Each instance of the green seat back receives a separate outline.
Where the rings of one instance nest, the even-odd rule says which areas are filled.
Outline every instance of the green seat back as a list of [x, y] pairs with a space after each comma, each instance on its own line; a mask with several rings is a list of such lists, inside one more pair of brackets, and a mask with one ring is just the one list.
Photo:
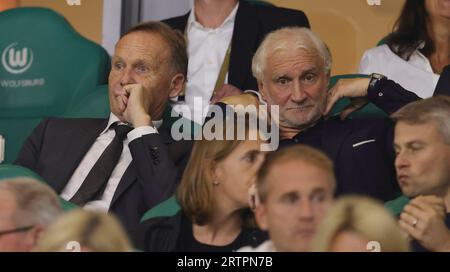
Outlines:
[[410, 202], [410, 198], [404, 195], [401, 196], [393, 200], [389, 201], [385, 203], [385, 208], [386, 208], [395, 216], [399, 216], [403, 210], [406, 205]]
[[15, 8], [0, 13], [0, 33], [6, 34], [0, 36], [0, 133], [5, 139], [5, 162], [10, 162], [14, 160], [25, 139], [42, 118], [50, 116], [59, 116], [71, 105], [85, 96], [97, 86], [106, 83], [110, 66], [110, 58], [106, 51], [100, 46], [88, 40], [77, 33], [63, 17], [50, 9], [42, 8]]
[[[47, 183], [44, 179], [37, 174], [31, 170], [27, 168], [15, 165], [9, 164], [0, 164], [0, 182], [3, 180], [12, 178], [23, 177], [27, 177], [35, 179], [44, 183]], [[61, 197], [60, 200], [61, 206], [64, 211], [69, 211], [76, 208], [78, 207], [76, 205], [64, 200]]]
[[[366, 106], [361, 109], [350, 114], [349, 118], [382, 118], [388, 115], [372, 103], [368, 103]], [[346, 106], [350, 104], [350, 100], [347, 98], [342, 98], [335, 104], [331, 112], [331, 115], [336, 115], [343, 111]], [[356, 78], [364, 77], [368, 77], [368, 75], [358, 74], [347, 74], [343, 75], [335, 75], [330, 78], [330, 84], [329, 88], [333, 87], [339, 79]]]
[[167, 217], [175, 215], [181, 208], [175, 196], [173, 196], [168, 199], [162, 202], [146, 212], [141, 219], [141, 223], [149, 219], [157, 217]]
[[63, 115], [64, 117], [73, 118], [108, 118], [110, 113], [108, 91], [108, 85], [100, 85], [94, 90], [67, 110]]

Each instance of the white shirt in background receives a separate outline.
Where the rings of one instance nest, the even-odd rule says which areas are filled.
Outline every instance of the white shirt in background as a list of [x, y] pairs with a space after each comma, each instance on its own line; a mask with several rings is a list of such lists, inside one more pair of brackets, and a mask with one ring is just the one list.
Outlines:
[[[130, 151], [128, 144], [132, 141], [147, 134], [158, 133], [157, 128], [161, 127], [162, 121], [154, 121], [153, 124], [155, 127], [149, 126], [145, 126], [133, 129], [127, 135], [127, 139], [124, 140], [122, 153], [116, 166], [113, 171], [102, 196], [101, 199], [88, 202], [83, 208], [100, 211], [104, 212], [108, 212], [113, 196], [122, 177], [132, 160]], [[82, 160], [70, 179], [60, 196], [65, 200], [68, 201], [72, 198], [79, 189], [89, 173], [106, 148], [112, 141], [115, 135], [114, 129], [110, 128], [110, 125], [120, 120], [111, 112], [106, 129], [100, 134]]]
[[385, 44], [380, 46], [367, 50], [362, 57], [359, 68], [359, 73], [364, 74], [379, 73], [384, 75], [398, 83], [404, 88], [415, 93], [422, 98], [427, 98], [432, 96], [440, 75], [434, 73], [430, 61], [417, 49], [411, 56], [409, 61], [404, 60], [391, 51], [388, 45]]
[[[213, 29], [204, 27], [196, 20], [195, 16], [194, 7], [191, 11], [188, 19], [186, 32], [188, 41], [188, 54], [189, 60], [187, 81], [185, 93], [185, 101], [177, 101], [177, 98], [173, 99], [171, 103], [175, 111], [184, 117], [197, 123], [202, 124], [209, 109], [209, 102], [213, 92], [226, 52], [231, 42], [234, 28], [235, 19], [239, 3], [238, 3], [220, 27]], [[196, 103], [203, 105], [194, 107], [194, 98], [198, 98]], [[190, 112], [191, 116], [183, 114], [183, 112]], [[228, 81], [228, 73], [226, 76], [225, 83]]]

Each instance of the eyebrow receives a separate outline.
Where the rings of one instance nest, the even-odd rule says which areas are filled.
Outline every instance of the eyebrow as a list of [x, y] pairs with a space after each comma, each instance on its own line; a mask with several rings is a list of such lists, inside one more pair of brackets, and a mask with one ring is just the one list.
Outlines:
[[300, 198], [300, 194], [299, 196], [298, 192], [294, 191], [290, 191], [290, 192], [285, 193], [281, 195], [280, 199], [284, 199], [290, 197], [290, 196], [294, 196]]
[[325, 188], [321, 187], [317, 187], [315, 188], [314, 188], [310, 194], [310, 195], [314, 195], [320, 193], [325, 193], [326, 189], [325, 191]]
[[[316, 67], [311, 67], [313, 68], [310, 68], [304, 71], [299, 75], [302, 76], [303, 76], [310, 73], [318, 73], [316, 72], [320, 70]], [[274, 79], [276, 80], [282, 78], [288, 78], [290, 79], [293, 78], [285, 73], [280, 75], [275, 75]]]
[[115, 61], [122, 61], [124, 60], [120, 57], [116, 55], [113, 55], [112, 60]]
[[149, 65], [148, 63], [141, 59], [136, 60], [133, 64], [134, 66], [141, 65]]
[[318, 71], [318, 68], [317, 67], [313, 67], [311, 68], [306, 70], [302, 72], [302, 76], [304, 74], [310, 73], [314, 73]]

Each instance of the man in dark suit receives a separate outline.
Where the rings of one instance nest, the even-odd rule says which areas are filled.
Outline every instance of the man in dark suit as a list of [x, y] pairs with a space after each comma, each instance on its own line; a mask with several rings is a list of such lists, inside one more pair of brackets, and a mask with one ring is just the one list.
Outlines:
[[[164, 21], [172, 27], [181, 31], [187, 36], [188, 42], [189, 61], [188, 80], [185, 97], [185, 102], [194, 114], [192, 120], [199, 122], [200, 116], [208, 110], [193, 109], [193, 97], [201, 97], [205, 106], [210, 99], [213, 104], [226, 96], [235, 95], [246, 89], [257, 90], [256, 81], [251, 72], [251, 61], [255, 51], [266, 34], [281, 27], [288, 26], [296, 26], [309, 27], [308, 19], [302, 11], [276, 7], [263, 3], [258, 4], [235, 0], [221, 0], [215, 1], [195, 0], [193, 10], [182, 16], [168, 19]], [[178, 98], [178, 104], [185, 103]]]
[[[327, 92], [331, 68], [331, 55], [326, 45], [312, 32], [305, 28], [284, 28], [269, 34], [258, 49], [253, 59], [253, 73], [258, 80], [260, 100], [271, 107], [278, 106], [280, 116], [270, 116], [278, 125], [280, 133], [280, 148], [300, 143], [312, 146], [323, 151], [334, 161], [337, 180], [337, 194], [352, 193], [363, 194], [384, 200], [390, 199], [399, 193], [393, 163], [395, 155], [392, 145], [393, 125], [390, 119], [342, 120], [338, 117], [325, 117], [337, 99], [345, 96], [357, 97], [356, 101], [364, 104], [369, 100], [389, 114], [406, 104], [419, 98], [391, 81], [375, 75], [368, 79], [358, 79], [351, 88], [340, 88], [340, 82], [328, 93]], [[355, 108], [348, 108], [342, 115], [348, 115]], [[244, 99], [251, 100], [250, 94], [244, 94]], [[383, 91], [390, 88], [395, 91]]]
[[51, 118], [45, 120], [34, 130], [25, 143], [15, 163], [29, 168], [40, 174], [61, 197], [86, 208], [113, 212], [120, 218], [128, 232], [132, 232], [139, 222], [142, 215], [153, 206], [171, 196], [184, 166], [191, 146], [189, 142], [175, 142], [170, 133], [170, 128], [161, 121], [169, 97], [176, 97], [184, 86], [187, 69], [186, 45], [183, 36], [164, 24], [157, 22], [150, 22], [131, 28], [119, 41], [116, 46], [109, 78], [109, 96], [111, 113], [109, 119], [73, 119]]

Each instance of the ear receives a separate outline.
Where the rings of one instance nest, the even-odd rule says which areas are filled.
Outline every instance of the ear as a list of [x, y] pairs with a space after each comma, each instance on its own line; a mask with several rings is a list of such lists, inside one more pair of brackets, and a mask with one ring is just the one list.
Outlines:
[[267, 97], [266, 90], [264, 88], [264, 83], [262, 81], [258, 81], [258, 86], [259, 94], [260, 92], [262, 99], [263, 97], [263, 100], [267, 102]]
[[206, 167], [205, 166], [206, 176], [210, 181], [220, 181], [219, 178], [221, 175], [218, 165], [218, 163], [211, 160], [207, 160], [205, 163]]
[[172, 78], [170, 88], [169, 97], [171, 97], [171, 98], [179, 96], [180, 93], [184, 90], [185, 86], [185, 78], [183, 74], [179, 73]]
[[268, 231], [267, 214], [267, 210], [266, 206], [262, 203], [260, 203], [260, 204], [256, 206], [256, 208], [254, 212], [256, 221], [260, 229], [265, 230], [263, 231]]

